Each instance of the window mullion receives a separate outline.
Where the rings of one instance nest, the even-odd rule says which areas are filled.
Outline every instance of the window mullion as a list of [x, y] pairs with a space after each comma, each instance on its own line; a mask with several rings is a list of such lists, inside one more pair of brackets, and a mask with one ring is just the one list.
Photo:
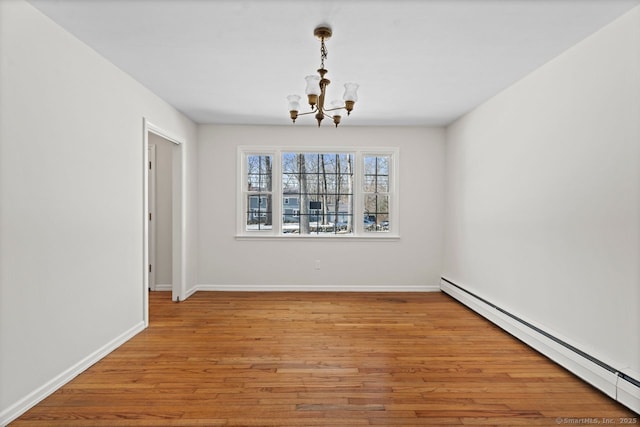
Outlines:
[[362, 235], [364, 231], [364, 226], [363, 222], [364, 214], [364, 178], [363, 180], [364, 172], [364, 154], [359, 151], [355, 153], [354, 164], [353, 188], [352, 189], [354, 201], [352, 224], [353, 222], [353, 230], [355, 235]]
[[282, 234], [282, 219], [283, 215], [282, 208], [283, 203], [282, 194], [282, 162], [281, 157], [282, 155], [281, 150], [277, 150], [273, 153], [272, 166], [272, 201], [273, 205], [272, 210], [273, 214], [272, 223], [273, 232], [277, 235]]
[[247, 187], [248, 183], [248, 161], [249, 153], [243, 152], [242, 151], [241, 162], [239, 169], [238, 185], [239, 189], [239, 199], [236, 204], [240, 213], [239, 218], [237, 221], [237, 232], [242, 234], [246, 231], [247, 213], [249, 208], [248, 203], [249, 195], [249, 191]]

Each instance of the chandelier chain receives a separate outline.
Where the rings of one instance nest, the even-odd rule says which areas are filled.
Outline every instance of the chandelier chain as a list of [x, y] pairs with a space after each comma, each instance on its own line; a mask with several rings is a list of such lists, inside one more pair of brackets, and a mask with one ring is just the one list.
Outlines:
[[323, 36], [321, 39], [321, 68], [324, 69], [324, 62], [327, 57], [328, 51], [325, 45], [324, 38]]

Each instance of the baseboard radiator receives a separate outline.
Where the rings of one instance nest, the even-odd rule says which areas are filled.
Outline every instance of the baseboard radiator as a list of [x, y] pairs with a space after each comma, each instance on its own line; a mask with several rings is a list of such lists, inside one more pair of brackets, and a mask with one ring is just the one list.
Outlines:
[[597, 388], [609, 396], [636, 412], [640, 414], [640, 380], [624, 373], [615, 367], [596, 358], [511, 313], [506, 310], [467, 290], [450, 280], [443, 277], [440, 283], [441, 290], [465, 305], [520, 340]]

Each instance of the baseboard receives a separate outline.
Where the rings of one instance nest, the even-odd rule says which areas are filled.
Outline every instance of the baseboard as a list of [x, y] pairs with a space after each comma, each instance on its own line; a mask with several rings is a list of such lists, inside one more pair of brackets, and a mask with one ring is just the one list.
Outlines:
[[258, 292], [262, 291], [267, 292], [440, 292], [440, 287], [431, 285], [332, 285], [328, 284], [324, 285], [311, 285], [261, 284], [235, 284], [231, 285], [217, 284], [200, 284], [195, 287], [195, 291], [235, 291]]
[[199, 290], [197, 285], [193, 287], [186, 291], [185, 298], [184, 297], [185, 301], [187, 299], [194, 294]]
[[634, 379], [629, 376], [625, 376], [617, 369], [583, 352], [562, 340], [513, 315], [502, 308], [496, 306], [448, 280], [443, 278], [441, 282], [440, 289], [512, 335], [608, 395], [636, 412], [640, 412], [640, 388]]
[[156, 284], [153, 290], [156, 291], [172, 291], [172, 284]]
[[636, 382], [632, 382], [627, 378], [619, 378], [617, 386], [617, 399], [619, 402], [640, 414], [640, 384]]
[[0, 413], [0, 426], [4, 426], [16, 419], [31, 408], [90, 367], [127, 341], [145, 329], [144, 322], [141, 322], [136, 325], [91, 354], [29, 394]]

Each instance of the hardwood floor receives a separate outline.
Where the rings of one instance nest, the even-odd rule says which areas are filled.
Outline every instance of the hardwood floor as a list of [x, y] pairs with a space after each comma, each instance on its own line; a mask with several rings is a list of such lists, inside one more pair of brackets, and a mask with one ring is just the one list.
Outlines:
[[11, 426], [153, 426], [172, 425], [241, 426], [474, 425], [539, 425], [588, 424], [589, 419], [618, 424], [621, 418], [638, 418], [635, 414], [551, 362], [446, 295], [438, 293], [238, 293], [199, 292], [182, 303], [171, 303], [169, 293], [157, 292], [150, 295], [150, 327], [20, 417]]

